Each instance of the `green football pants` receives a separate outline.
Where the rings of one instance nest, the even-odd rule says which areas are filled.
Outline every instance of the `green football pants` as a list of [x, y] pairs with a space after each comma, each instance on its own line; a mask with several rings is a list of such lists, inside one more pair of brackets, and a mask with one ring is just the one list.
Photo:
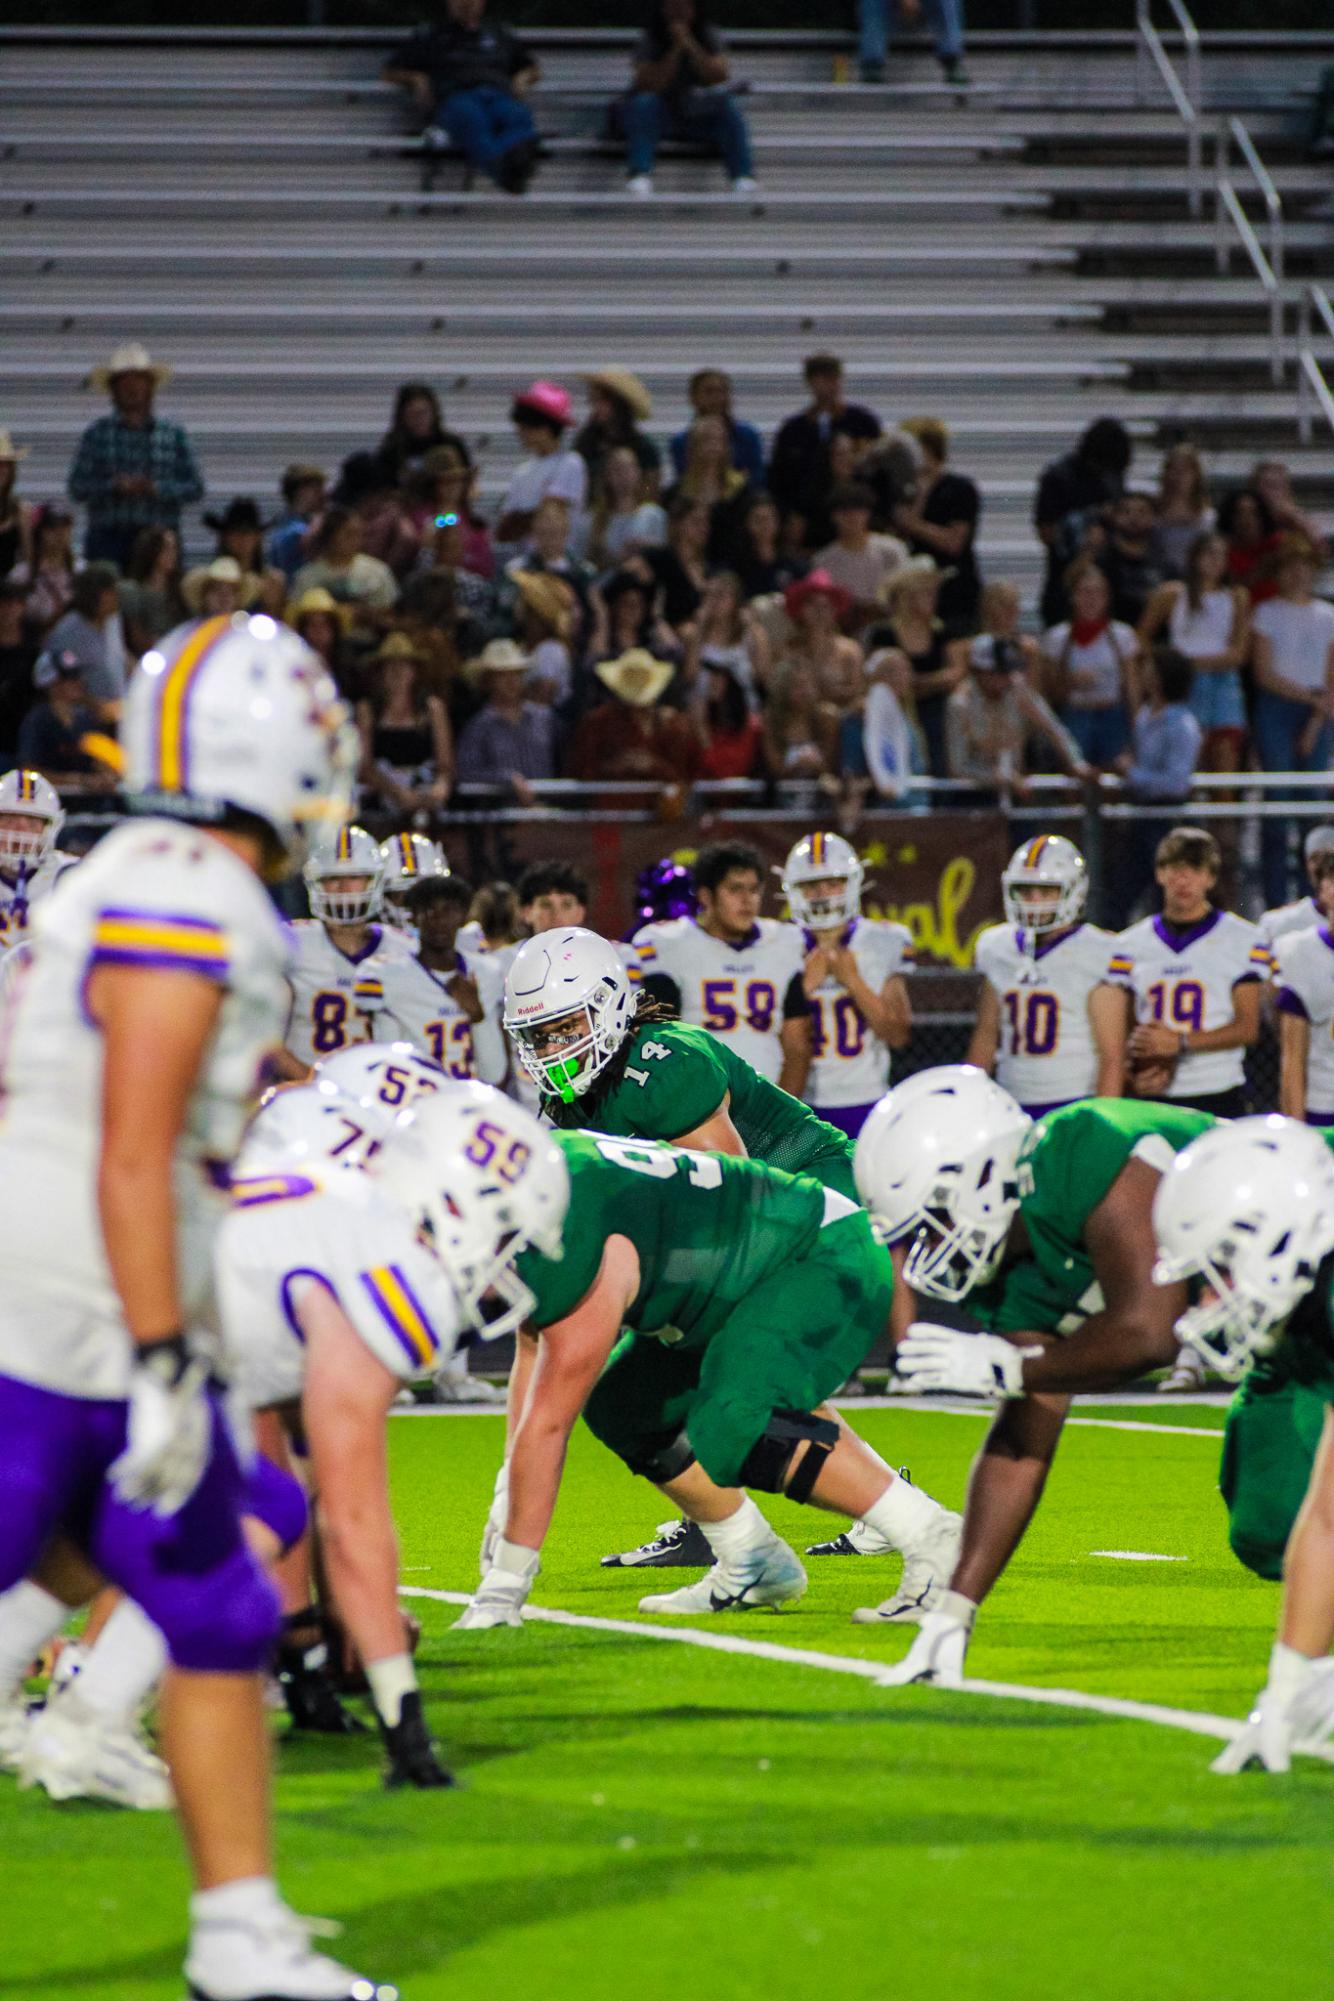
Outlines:
[[1229, 1542], [1239, 1560], [1265, 1579], [1280, 1579], [1287, 1540], [1309, 1485], [1313, 1463], [1329, 1403], [1327, 1391], [1306, 1386], [1284, 1375], [1271, 1376], [1261, 1364], [1251, 1371], [1234, 1398], [1227, 1415], [1219, 1484], [1229, 1515]]

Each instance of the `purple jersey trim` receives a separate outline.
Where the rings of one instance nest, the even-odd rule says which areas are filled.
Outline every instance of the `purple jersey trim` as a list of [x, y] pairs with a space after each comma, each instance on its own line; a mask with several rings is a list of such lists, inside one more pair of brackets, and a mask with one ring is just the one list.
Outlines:
[[1334, 1125], [1334, 1111], [1326, 1112], [1318, 1112], [1308, 1111], [1305, 1115], [1305, 1123], [1314, 1127], [1328, 1128]]
[[1224, 912], [1215, 908], [1204, 918], [1180, 932], [1168, 925], [1161, 912], [1152, 919], [1152, 927], [1160, 942], [1175, 952], [1180, 952], [1209, 934], [1221, 922]]
[[1038, 961], [1054, 948], [1073, 936], [1084, 927], [1083, 919], [1073, 925], [1066, 926], [1054, 934], [1035, 939], [1032, 951], [1025, 945], [1024, 940], [1027, 935], [1022, 928], [1016, 928], [1013, 935], [1017, 949], [1026, 956]]
[[89, 972], [99, 965], [121, 965], [158, 970], [187, 971], [209, 979], [220, 985], [226, 984], [230, 970], [229, 962], [209, 956], [196, 956], [184, 950], [161, 951], [148, 948], [124, 945], [116, 947], [95, 946], [89, 956]]
[[[756, 923], [744, 937], [737, 941], [717, 938], [705, 931], [703, 935], [709, 936], [713, 942], [718, 943], [733, 951], [742, 951], [760, 942], [763, 934], [760, 924]], [[688, 920], [703, 932], [703, 927], [696, 916]]]
[[1309, 1021], [1309, 1013], [1301, 997], [1290, 987], [1284, 985], [1279, 988], [1276, 1003], [1276, 1011]]
[[847, 1138], [855, 1140], [874, 1107], [874, 1102], [866, 1105], [816, 1106], [810, 1108], [824, 1121], [838, 1128]]
[[199, 931], [220, 938], [224, 935], [222, 927], [215, 922], [192, 914], [185, 914], [140, 907], [104, 907], [98, 914], [98, 922], [107, 921], [130, 922], [154, 925], [169, 925]]
[[340, 1304], [336, 1289], [324, 1274], [309, 1268], [296, 1268], [284, 1274], [280, 1287], [280, 1298], [284, 1314], [291, 1332], [301, 1345], [305, 1346], [305, 1337], [294, 1310], [291, 1293], [294, 1281], [303, 1278], [312, 1280], [324, 1289], [336, 1304]]
[[1023, 1103], [1020, 1108], [1030, 1117], [1036, 1119], [1063, 1108], [1067, 1105], [1084, 1101], [1079, 1099], [1069, 1099], [1036, 1104], [1032, 1103]]

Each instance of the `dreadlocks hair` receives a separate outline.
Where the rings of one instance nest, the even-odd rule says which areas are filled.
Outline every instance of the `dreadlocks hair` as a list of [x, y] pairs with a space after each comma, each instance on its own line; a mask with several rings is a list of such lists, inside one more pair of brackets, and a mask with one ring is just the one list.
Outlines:
[[591, 1115], [602, 1105], [621, 1082], [632, 1053], [636, 1032], [642, 1028], [653, 1028], [675, 1022], [679, 1018], [676, 1009], [665, 1002], [640, 993], [637, 997], [637, 1005], [621, 1044], [587, 1091], [569, 1103], [552, 1098], [543, 1107], [555, 1127], [566, 1129], [581, 1129], [592, 1123]]

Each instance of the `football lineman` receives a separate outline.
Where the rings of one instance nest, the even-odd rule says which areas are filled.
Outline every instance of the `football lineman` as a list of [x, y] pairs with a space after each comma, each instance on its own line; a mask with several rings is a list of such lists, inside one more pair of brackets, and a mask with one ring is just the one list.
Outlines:
[[1033, 1118], [1068, 1102], [1095, 1095], [1117, 1097], [1122, 1091], [1126, 1031], [1124, 999], [1106, 984], [1108, 960], [1115, 943], [1113, 935], [1084, 921], [1089, 876], [1080, 850], [1062, 835], [1040, 835], [1017, 848], [1001, 877], [1006, 923], [988, 927], [978, 937], [974, 962], [985, 978], [966, 1061], [988, 1072]]
[[0, 778], [0, 957], [25, 936], [33, 911], [75, 860], [59, 852], [55, 845], [66, 815], [55, 788], [36, 771], [13, 769]]
[[999, 1086], [974, 1067], [948, 1066], [919, 1073], [891, 1091], [870, 1117], [857, 1143], [855, 1166], [858, 1190], [887, 1242], [909, 1243], [903, 1274], [918, 1295], [967, 1306], [986, 1334], [916, 1322], [896, 1351], [896, 1369], [913, 1387], [998, 1399], [1001, 1407], [971, 1474], [959, 1561], [940, 1604], [925, 1615], [920, 1636], [891, 1679], [958, 1680], [977, 1609], [1007, 1564], [1037, 1506], [1073, 1393], [1116, 1387], [1175, 1357], [1174, 1323], [1185, 1304], [1184, 1289], [1155, 1286], [1152, 1198], [1175, 1153], [1213, 1123], [1206, 1114], [1170, 1106], [1091, 1098], [1032, 1121]]
[[1222, 1374], [1243, 1384], [1229, 1414], [1221, 1480], [1234, 1550], [1263, 1575], [1284, 1578], [1283, 1603], [1266, 1685], [1244, 1729], [1214, 1762], [1214, 1771], [1234, 1774], [1254, 1762], [1273, 1772], [1287, 1770], [1293, 1749], [1328, 1733], [1334, 1714], [1334, 1400], [1334, 1164], [1327, 1138], [1272, 1114], [1220, 1126], [1190, 1143], [1162, 1179], [1152, 1209], [1160, 1255], [1155, 1278], [1176, 1291], [1184, 1280], [1202, 1281], [1201, 1297], [1177, 1321], [1177, 1331]]
[[854, 1140], [872, 1107], [889, 1087], [890, 1051], [905, 1048], [911, 1036], [911, 1010], [904, 974], [914, 958], [911, 935], [903, 925], [868, 920], [861, 913], [863, 867], [852, 845], [838, 835], [816, 832], [797, 841], [784, 863], [782, 885], [794, 922], [802, 928], [805, 953], [803, 989], [811, 1008], [812, 1061], [803, 1096], [815, 1111]]
[[[185, 1977], [195, 2001], [329, 2001], [392, 1994], [311, 1950], [307, 1928], [281, 1901], [270, 1873], [266, 1731], [261, 1673], [278, 1626], [276, 1596], [242, 1538], [242, 1472], [211, 1380], [212, 1244], [226, 1210], [225, 1169], [237, 1150], [255, 1077], [285, 1024], [288, 939], [262, 883], [302, 854], [307, 821], [346, 810], [356, 758], [355, 734], [320, 662], [291, 631], [240, 615], [181, 626], [145, 656], [129, 687], [123, 719], [125, 790], [139, 816], [114, 831], [35, 916], [33, 952], [4, 997], [0, 1233], [0, 1590], [29, 1576], [56, 1529], [80, 1521], [96, 1568], [135, 1599], [165, 1636], [171, 1660], [160, 1711], [162, 1738], [197, 1880]], [[6, 1640], [35, 1654], [66, 1617], [65, 1600], [34, 1582], [6, 1610]]]
[[[533, 1080], [552, 1123], [568, 1129], [591, 1129], [628, 1139], [669, 1140], [681, 1148], [753, 1159], [821, 1182], [844, 1197], [856, 1196], [849, 1138], [758, 1073], [728, 1042], [674, 1019], [663, 1003], [632, 992], [617, 949], [585, 929], [546, 932], [521, 946], [507, 976], [505, 1024], [523, 1066]], [[953, 1561], [958, 1518], [887, 1471], [886, 1496], [875, 1525], [859, 1521], [849, 1533], [807, 1553], [874, 1554], [899, 1549], [905, 1560], [893, 1616], [913, 1618], [938, 1587], [942, 1570]], [[708, 1552], [684, 1524], [670, 1523], [637, 1551], [604, 1562], [660, 1567], [708, 1562]], [[611, 1437], [616, 1420], [612, 1406], [598, 1435]]]
[[803, 986], [806, 952], [797, 926], [760, 917], [765, 863], [756, 850], [742, 843], [721, 843], [701, 850], [695, 865], [697, 916], [644, 926], [632, 941], [640, 980], [649, 997], [665, 1002], [683, 1022], [706, 1030], [766, 1078], [798, 1097], [803, 1096], [812, 1054], [811, 1007]]
[[440, 845], [423, 834], [405, 831], [391, 836], [380, 845], [381, 876], [381, 908], [387, 924], [415, 938], [415, 928], [407, 906], [408, 894], [419, 881], [448, 879], [451, 871]]
[[390, 961], [411, 956], [411, 942], [401, 933], [375, 923], [384, 871], [379, 848], [371, 836], [361, 827], [345, 826], [319, 843], [302, 870], [312, 916], [295, 924], [296, 950], [291, 976], [291, 1013], [284, 1059], [279, 1066], [283, 1076], [303, 1080], [314, 1062], [356, 1042], [378, 1039], [377, 1018], [384, 1009], [384, 969]]

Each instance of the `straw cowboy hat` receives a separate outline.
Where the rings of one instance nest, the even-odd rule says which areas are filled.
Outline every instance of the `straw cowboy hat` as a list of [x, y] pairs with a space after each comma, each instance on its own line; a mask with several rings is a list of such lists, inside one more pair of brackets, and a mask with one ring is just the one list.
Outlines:
[[577, 599], [573, 589], [563, 578], [547, 573], [518, 570], [511, 573], [512, 580], [525, 606], [551, 625], [560, 639], [568, 638], [573, 628]]
[[531, 659], [514, 641], [507, 639], [495, 639], [486, 644], [481, 654], [464, 663], [463, 671], [471, 679], [476, 680], [491, 672], [527, 671]]
[[331, 615], [341, 624], [346, 624], [349, 607], [338, 602], [327, 589], [320, 585], [308, 589], [297, 599], [288, 603], [284, 613], [285, 622], [295, 628], [304, 617], [319, 613]]
[[0, 462], [11, 463], [18, 463], [29, 455], [29, 447], [15, 447], [11, 434], [7, 429], [0, 429]]
[[930, 555], [918, 554], [910, 557], [894, 570], [879, 588], [878, 599], [883, 604], [891, 606], [904, 586], [929, 578], [942, 584], [956, 574], [953, 568], [942, 569]]
[[386, 664], [398, 660], [406, 660], [417, 664], [422, 658], [420, 649], [408, 634], [400, 630], [390, 631], [375, 652], [373, 658], [378, 664]]
[[583, 375], [582, 379], [588, 386], [601, 388], [626, 406], [633, 418], [641, 423], [652, 415], [652, 398], [644, 383], [630, 370], [616, 366], [609, 366]]
[[644, 708], [655, 705], [674, 677], [676, 670], [671, 663], [655, 658], [646, 648], [636, 647], [614, 659], [597, 663], [593, 671], [606, 687], [621, 700], [632, 706]]
[[259, 587], [260, 579], [251, 572], [243, 572], [235, 558], [221, 555], [210, 563], [188, 571], [181, 583], [181, 595], [188, 609], [198, 615], [205, 590], [210, 582], [226, 582], [238, 586], [238, 602], [243, 606], [250, 602]]
[[148, 351], [140, 342], [130, 342], [118, 346], [105, 364], [94, 367], [87, 378], [92, 387], [105, 390], [117, 376], [127, 373], [142, 372], [150, 374], [158, 387], [170, 379], [172, 371], [167, 365], [153, 360]]

